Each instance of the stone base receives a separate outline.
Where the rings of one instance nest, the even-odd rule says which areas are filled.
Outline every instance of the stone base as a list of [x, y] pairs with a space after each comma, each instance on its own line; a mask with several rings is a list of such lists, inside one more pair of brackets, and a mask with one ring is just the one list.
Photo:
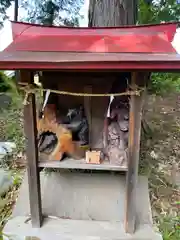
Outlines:
[[[6, 236], [10, 236], [15, 237], [11, 239], [26, 240], [51, 240], [49, 239], [56, 240], [162, 240], [161, 236], [157, 233], [154, 232], [151, 226], [146, 224], [141, 226], [133, 235], [127, 234], [124, 232], [124, 228], [122, 223], [117, 222], [97, 221], [72, 220], [59, 219], [55, 219], [47, 218], [45, 219], [42, 227], [38, 229], [31, 227], [31, 221], [27, 222], [26, 223], [27, 217], [15, 217], [8, 222], [5, 227], [3, 232]], [[3, 238], [6, 240], [6, 237]]]
[[[102, 172], [85, 173], [77, 172], [71, 172], [62, 170], [59, 172], [53, 172], [47, 175], [42, 173], [40, 178], [41, 182], [42, 210], [44, 216], [54, 216], [65, 219], [82, 220], [111, 221], [117, 221], [124, 222], [126, 190], [125, 185], [126, 176], [118, 173]], [[152, 216], [149, 198], [148, 185], [148, 179], [140, 175], [137, 187], [136, 214], [136, 224], [152, 224]], [[29, 192], [27, 175], [26, 173], [22, 184], [17, 202], [13, 212], [13, 217], [20, 216], [26, 216], [30, 214], [29, 203]]]
[[125, 239], [148, 240], [162, 240], [161, 236], [153, 230], [152, 216], [149, 198], [148, 185], [148, 181], [146, 177], [139, 176], [137, 188], [136, 207], [136, 229], [135, 234], [131, 235], [125, 233], [124, 226], [125, 204], [125, 176], [118, 173], [102, 172], [83, 173], [78, 171], [72, 172], [63, 170], [59, 172], [53, 172], [47, 175], [42, 173], [40, 178], [41, 182], [42, 208], [43, 215], [46, 217], [41, 228], [35, 230], [31, 226], [31, 222], [25, 223], [30, 212], [29, 205], [28, 179], [26, 174], [20, 190], [19, 196], [13, 212], [12, 219], [8, 221], [3, 231], [5, 234], [18, 235], [18, 240], [25, 236], [35, 236], [34, 240], [57, 240], [109, 240], [121, 240]]

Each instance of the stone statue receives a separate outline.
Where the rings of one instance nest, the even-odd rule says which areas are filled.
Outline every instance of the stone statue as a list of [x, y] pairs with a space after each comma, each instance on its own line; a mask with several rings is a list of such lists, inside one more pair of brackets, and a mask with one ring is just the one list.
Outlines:
[[77, 141], [80, 141], [80, 144], [81, 146], [88, 145], [89, 141], [89, 137], [88, 122], [86, 117], [85, 114], [83, 106], [79, 106], [78, 108], [69, 109], [68, 111], [66, 120], [63, 123], [66, 127], [68, 129], [72, 132], [73, 139]]
[[118, 101], [115, 98], [111, 104], [110, 119], [108, 129], [108, 144], [106, 149], [105, 150], [105, 154], [110, 162], [110, 163], [114, 164], [121, 165], [126, 161], [127, 161], [128, 138], [129, 124], [129, 110], [127, 101]]

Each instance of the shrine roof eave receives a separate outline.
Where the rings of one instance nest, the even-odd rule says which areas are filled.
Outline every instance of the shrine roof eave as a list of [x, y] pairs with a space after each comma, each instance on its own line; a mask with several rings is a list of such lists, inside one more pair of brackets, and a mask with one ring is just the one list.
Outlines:
[[121, 70], [137, 70], [162, 71], [167, 72], [173, 70], [180, 70], [180, 55], [176, 53], [156, 53], [99, 53], [65, 52], [29, 52], [19, 51], [15, 52], [0, 52], [0, 70], [19, 70], [24, 69], [35, 70], [33, 69], [42, 70]]

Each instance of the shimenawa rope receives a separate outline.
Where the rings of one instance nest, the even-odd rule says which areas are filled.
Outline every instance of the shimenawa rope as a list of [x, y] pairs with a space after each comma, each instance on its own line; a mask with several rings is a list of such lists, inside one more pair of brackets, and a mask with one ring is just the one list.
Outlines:
[[89, 93], [75, 92], [63, 91], [51, 89], [39, 88], [32, 86], [34, 85], [28, 84], [28, 85], [20, 83], [25, 86], [19, 88], [25, 92], [25, 97], [23, 103], [25, 105], [29, 104], [28, 103], [28, 98], [29, 94], [35, 94], [40, 91], [48, 92], [63, 95], [75, 96], [88, 97], [102, 97], [107, 96], [105, 97], [110, 97], [114, 96], [114, 97], [118, 96], [129, 95], [135, 95], [139, 96], [142, 89], [140, 90], [132, 90], [134, 91], [127, 90], [126, 92], [116, 93]]

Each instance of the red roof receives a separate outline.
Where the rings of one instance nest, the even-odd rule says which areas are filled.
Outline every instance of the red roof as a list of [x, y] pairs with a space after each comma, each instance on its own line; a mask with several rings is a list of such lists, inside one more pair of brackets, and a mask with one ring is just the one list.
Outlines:
[[51, 69], [78, 68], [94, 68], [98, 69], [102, 68], [131, 69], [168, 69], [166, 68], [180, 69], [180, 58], [177, 54], [171, 43], [172, 40], [176, 31], [176, 23], [162, 24], [156, 25], [133, 26], [114, 28], [78, 28], [56, 27], [47, 27], [39, 25], [33, 25], [25, 23], [18, 23], [12, 22], [12, 31], [13, 41], [0, 55], [0, 69], [10, 69], [33, 68], [40, 69], [47, 68]]

